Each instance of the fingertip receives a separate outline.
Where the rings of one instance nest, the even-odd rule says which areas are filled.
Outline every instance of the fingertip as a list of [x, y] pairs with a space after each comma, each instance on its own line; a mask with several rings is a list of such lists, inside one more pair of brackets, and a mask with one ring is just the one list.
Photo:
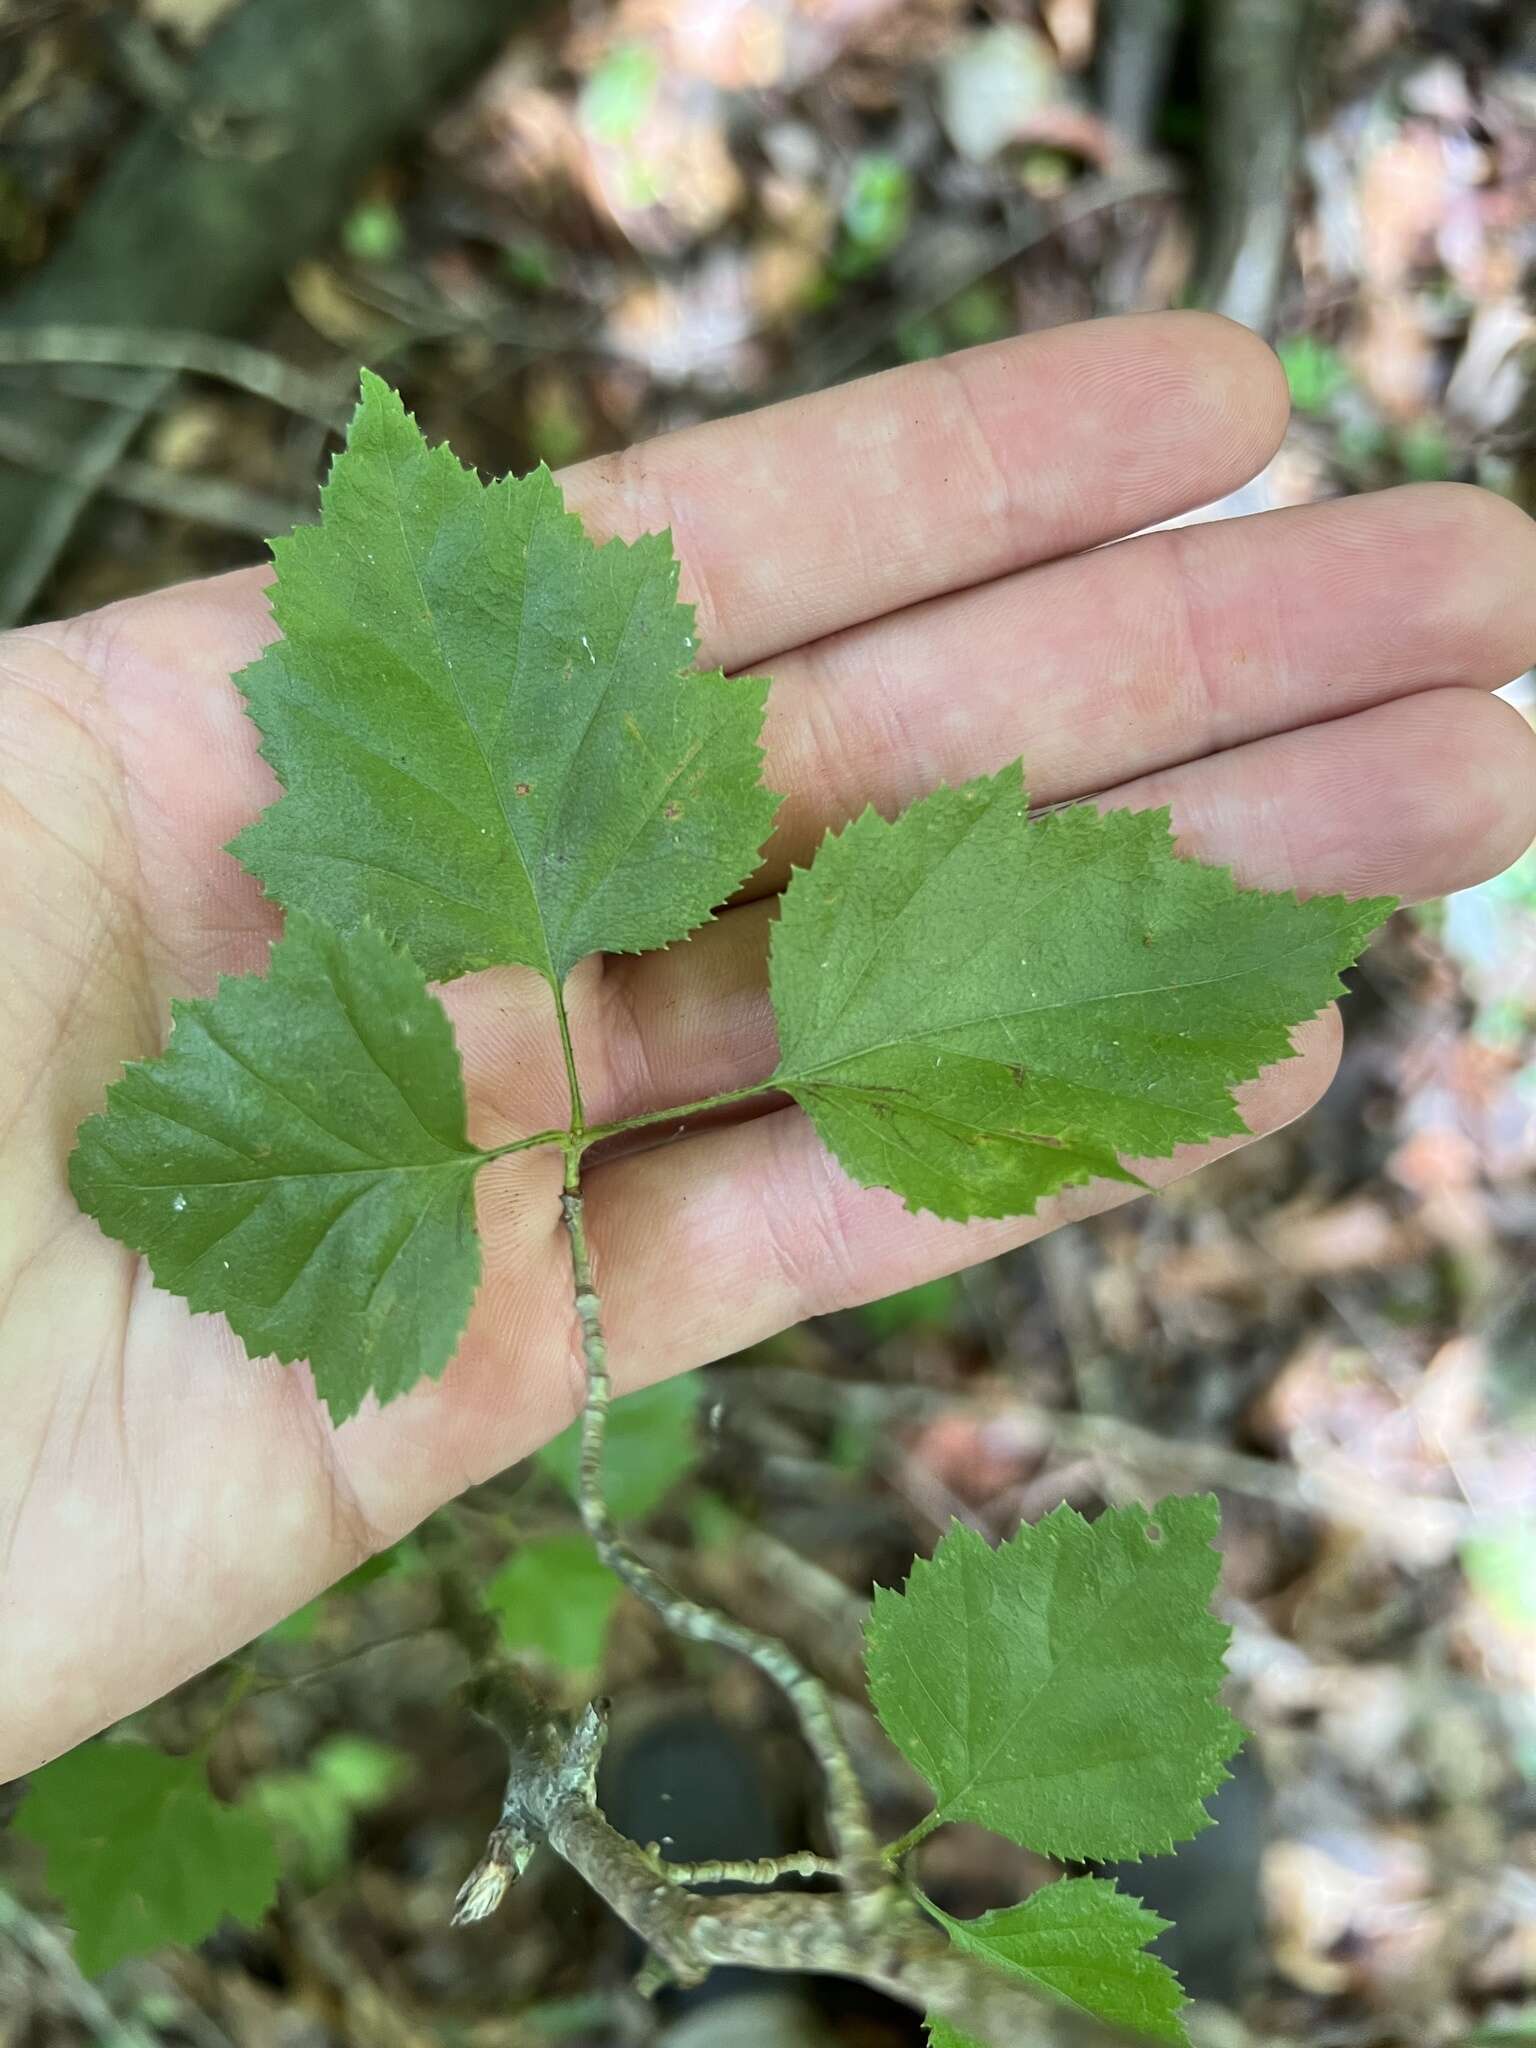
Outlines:
[[1499, 874], [1519, 860], [1536, 841], [1536, 730], [1520, 710], [1503, 697], [1478, 697], [1480, 709], [1473, 722], [1486, 779], [1473, 769], [1465, 778], [1471, 840], [1488, 878]]
[[1428, 587], [1443, 592], [1441, 607], [1448, 631], [1468, 653], [1469, 680], [1505, 683], [1528, 666], [1536, 654], [1536, 521], [1510, 499], [1476, 485], [1450, 481], [1403, 486], [1385, 496], [1416, 529]]
[[1284, 438], [1292, 414], [1287, 376], [1274, 349], [1261, 335], [1226, 316], [1202, 310], [1187, 309], [1129, 317], [1128, 323], [1141, 327], [1167, 361], [1168, 373], [1182, 389], [1180, 402], [1172, 407], [1187, 413], [1187, 431], [1204, 436], [1212, 464], [1223, 472], [1222, 492], [1248, 481], [1273, 458]]

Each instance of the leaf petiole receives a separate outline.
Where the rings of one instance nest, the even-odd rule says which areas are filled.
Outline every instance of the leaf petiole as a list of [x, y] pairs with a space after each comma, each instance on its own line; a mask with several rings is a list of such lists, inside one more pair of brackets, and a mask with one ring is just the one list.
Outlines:
[[582, 1142], [584, 1148], [605, 1139], [631, 1131], [668, 1123], [681, 1123], [715, 1109], [730, 1106], [773, 1092], [775, 1084], [771, 1077], [740, 1089], [723, 1092], [682, 1105], [643, 1113], [632, 1117], [594, 1126], [585, 1132]]
[[628, 1132], [666, 1124], [679, 1124], [719, 1108], [727, 1107], [773, 1092], [771, 1079], [683, 1104], [579, 1129], [547, 1129], [487, 1150], [483, 1158], [489, 1162], [533, 1149], [557, 1146], [568, 1152], [574, 1149], [578, 1158], [599, 1142]]
[[556, 980], [551, 983], [571, 1108], [570, 1132], [562, 1135], [562, 1143], [567, 1139], [581, 1141], [585, 1133], [585, 1114], [563, 988]]
[[886, 1863], [893, 1867], [899, 1865], [903, 1859], [941, 1825], [942, 1815], [936, 1808], [906, 1833], [884, 1849], [882, 1853]]

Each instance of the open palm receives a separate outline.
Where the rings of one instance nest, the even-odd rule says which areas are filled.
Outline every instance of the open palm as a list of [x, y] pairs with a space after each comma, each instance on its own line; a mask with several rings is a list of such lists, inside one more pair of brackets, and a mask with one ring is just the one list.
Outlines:
[[[584, 962], [569, 992], [588, 1117], [605, 1122], [750, 1084], [775, 1064], [764, 963], [775, 888], [828, 825], [1026, 756], [1034, 798], [1172, 804], [1182, 844], [1266, 886], [1425, 897], [1476, 881], [1516, 857], [1536, 826], [1536, 747], [1521, 720], [1491, 695], [1536, 649], [1536, 528], [1497, 498], [1433, 486], [1100, 545], [1220, 496], [1265, 463], [1285, 424], [1284, 379], [1259, 342], [1216, 319], [1182, 315], [1098, 324], [992, 347], [662, 441], [570, 472], [568, 498], [597, 533], [673, 528], [709, 661], [771, 672], [767, 782], [790, 793], [768, 863], [742, 902], [687, 943], [650, 957]], [[482, 1176], [477, 1195], [488, 1270], [464, 1346], [445, 1378], [333, 1432], [303, 1370], [247, 1360], [225, 1325], [152, 1288], [146, 1268], [76, 1211], [65, 1178], [73, 1135], [123, 1061], [159, 1049], [171, 996], [211, 994], [219, 973], [260, 968], [278, 917], [222, 845], [277, 793], [230, 677], [272, 635], [258, 573], [183, 588], [10, 637], [0, 667], [0, 858], [10, 928], [0, 989], [0, 1364], [7, 1415], [0, 1450], [0, 1778], [27, 1770], [234, 1648], [461, 1489], [537, 1448], [575, 1413], [581, 1384], [554, 1152], [508, 1157]], [[799, 1111], [769, 1103], [684, 1133], [662, 1126], [585, 1174], [620, 1387], [702, 1363], [795, 1321], [980, 1259], [1126, 1194], [1095, 1187], [1017, 1223], [944, 1224], [844, 1179]], [[511, 968], [471, 976], [445, 991], [465, 1060], [473, 1138], [485, 1144], [566, 1119], [565, 1078], [544, 983]], [[1327, 1018], [1300, 1034], [1305, 1053], [1245, 1091], [1249, 1123], [1270, 1129], [1314, 1101], [1332, 1071], [1337, 1026]], [[1195, 1168], [1206, 1151], [1149, 1170], [1162, 1180]]]

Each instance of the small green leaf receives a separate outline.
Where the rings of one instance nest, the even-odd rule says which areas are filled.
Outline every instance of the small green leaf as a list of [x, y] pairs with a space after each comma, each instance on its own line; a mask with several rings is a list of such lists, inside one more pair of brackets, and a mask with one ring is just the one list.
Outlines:
[[984, 2044], [977, 2042], [974, 2037], [962, 2033], [944, 2019], [929, 2015], [925, 2022], [928, 2036], [929, 2048], [984, 2048]]
[[581, 98], [581, 112], [590, 131], [604, 141], [617, 144], [631, 140], [651, 110], [662, 75], [661, 59], [655, 50], [643, 44], [621, 44], [598, 62], [588, 79]]
[[856, 248], [865, 259], [877, 260], [887, 254], [902, 240], [910, 223], [912, 208], [912, 175], [900, 158], [881, 152], [867, 152], [853, 160], [842, 210], [843, 225]]
[[288, 1858], [311, 1889], [324, 1885], [345, 1867], [355, 1818], [387, 1802], [407, 1777], [410, 1765], [400, 1752], [360, 1736], [337, 1733], [319, 1744], [302, 1770], [265, 1773], [252, 1784], [248, 1804], [262, 1814], [286, 1848]]
[[1506, 1528], [1463, 1538], [1459, 1557], [1467, 1580], [1491, 1610], [1504, 1624], [1517, 1629], [1536, 1628], [1536, 1520], [1516, 1521]]
[[1507, 2048], [1507, 2044], [1536, 2042], [1536, 2005], [1528, 2005], [1476, 2029], [1466, 2037], [1466, 2048]]
[[955, 1275], [947, 1275], [863, 1304], [857, 1312], [860, 1321], [876, 1338], [882, 1340], [919, 1327], [942, 1327], [954, 1312], [960, 1300], [960, 1287]]
[[40, 1844], [47, 1851], [47, 1880], [76, 1929], [76, 1958], [82, 1970], [93, 1976], [128, 1956], [145, 1953], [166, 1943], [196, 1944], [228, 1916], [252, 1925], [261, 1919], [276, 1892], [277, 1860], [268, 1824], [249, 1808], [225, 1806], [212, 1797], [200, 1758], [168, 1756], [136, 1743], [94, 1743], [75, 1750], [33, 1776], [14, 1825], [18, 1833]]
[[872, 1697], [886, 1731], [933, 1788], [940, 1819], [975, 1821], [1039, 1852], [1066, 1859], [1111, 1860], [1159, 1852], [1210, 1824], [1202, 1802], [1220, 1783], [1243, 1733], [1217, 1699], [1228, 1632], [1208, 1611], [1220, 1561], [1210, 1542], [1219, 1524], [1216, 1503], [1207, 1496], [1108, 1511], [1091, 1524], [1065, 1506], [995, 1550], [968, 1527], [951, 1527], [930, 1559], [916, 1563], [903, 1593], [878, 1589], [867, 1631], [867, 1667]]
[[1278, 341], [1276, 351], [1287, 378], [1293, 406], [1301, 413], [1326, 414], [1333, 400], [1350, 384], [1350, 371], [1338, 350], [1308, 334], [1301, 334]]
[[499, 962], [529, 965], [557, 986], [582, 956], [662, 947], [703, 923], [754, 868], [777, 801], [759, 785], [763, 682], [693, 672], [693, 609], [677, 601], [678, 566], [666, 534], [595, 545], [545, 469], [485, 486], [444, 447], [430, 448], [393, 390], [365, 372], [361, 403], [323, 496], [322, 521], [274, 543], [273, 613], [284, 635], [238, 678], [285, 794], [231, 848], [277, 900], [349, 929], [365, 918], [403, 945], [435, 981]]
[[621, 1590], [618, 1580], [604, 1566], [585, 1536], [557, 1534], [522, 1545], [485, 1588], [486, 1603], [498, 1617], [504, 1639], [512, 1649], [538, 1651], [563, 1668], [578, 1673], [590, 1671], [600, 1662], [608, 1625]]
[[1418, 482], [1442, 481], [1450, 477], [1454, 464], [1451, 444], [1443, 426], [1434, 419], [1424, 419], [1403, 425], [1396, 433], [1396, 452], [1404, 472], [1410, 480]]
[[[680, 1375], [614, 1401], [610, 1409], [603, 1467], [605, 1496], [611, 1513], [619, 1520], [636, 1520], [648, 1514], [697, 1461], [697, 1386], [690, 1376]], [[539, 1464], [575, 1498], [579, 1483], [580, 1425], [578, 1420], [539, 1453]]]
[[108, 1092], [108, 1108], [82, 1125], [69, 1173], [76, 1200], [109, 1234], [147, 1257], [156, 1282], [202, 1312], [223, 1311], [252, 1356], [311, 1360], [317, 1389], [337, 1423], [356, 1412], [370, 1390], [386, 1402], [424, 1376], [442, 1373], [464, 1327], [480, 1275], [471, 1183], [485, 1156], [467, 1142], [462, 1077], [449, 1022], [416, 966], [365, 926], [344, 937], [296, 914], [272, 952], [269, 977], [225, 977], [214, 999], [174, 1004], [172, 1037], [163, 1056], [130, 1065]]
[[723, 1550], [735, 1547], [750, 1526], [746, 1519], [719, 1494], [709, 1489], [699, 1489], [689, 1502], [689, 1519], [693, 1548], [697, 1551]]
[[968, 1921], [956, 1921], [924, 1901], [959, 1949], [994, 1964], [1051, 2000], [1073, 2007], [1090, 2018], [1183, 2048], [1189, 2039], [1179, 2015], [1187, 2000], [1175, 1974], [1146, 1946], [1170, 1925], [1107, 1880], [1077, 1877], [1048, 1884], [1021, 1904]]
[[1288, 1032], [1340, 993], [1339, 975], [1392, 905], [1238, 889], [1227, 871], [1175, 857], [1166, 811], [1101, 813], [1086, 805], [1031, 821], [1018, 766], [916, 802], [893, 824], [869, 810], [821, 848], [811, 869], [793, 875], [772, 940], [771, 985], [782, 1050], [775, 1085], [796, 1096], [853, 1179], [895, 1189], [910, 1207], [954, 1219], [1031, 1213], [1042, 1197], [1100, 1175], [1133, 1182], [1122, 1157], [1167, 1157], [1180, 1145], [1243, 1132], [1231, 1088], [1292, 1051]]
[[389, 200], [375, 199], [360, 202], [347, 217], [342, 225], [342, 242], [348, 254], [360, 262], [375, 264], [392, 262], [401, 255], [406, 241], [405, 228], [397, 208]]

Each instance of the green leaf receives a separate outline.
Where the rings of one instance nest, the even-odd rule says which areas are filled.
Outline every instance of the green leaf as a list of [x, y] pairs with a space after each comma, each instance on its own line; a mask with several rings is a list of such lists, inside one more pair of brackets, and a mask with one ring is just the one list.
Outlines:
[[956, 1921], [924, 1901], [960, 1950], [992, 1963], [1046, 1997], [1095, 2019], [1182, 2048], [1188, 2037], [1179, 2015], [1187, 2000], [1175, 1974], [1146, 1946], [1170, 1925], [1109, 1882], [1098, 1878], [1073, 1878], [1050, 1883], [1021, 1904], [968, 1921]]
[[129, 1066], [108, 1092], [108, 1108], [82, 1125], [69, 1173], [76, 1199], [111, 1235], [147, 1257], [157, 1285], [184, 1297], [195, 1311], [223, 1311], [251, 1354], [311, 1360], [317, 1388], [337, 1422], [357, 1411], [370, 1389], [385, 1401], [447, 1365], [467, 1318], [481, 1270], [471, 1183], [485, 1155], [467, 1143], [461, 1070], [447, 1017], [414, 964], [365, 926], [345, 937], [296, 915], [272, 952], [269, 977], [224, 978], [215, 999], [173, 1005], [173, 1031], [164, 1055]]
[[408, 1761], [399, 1751], [355, 1734], [333, 1734], [317, 1746], [302, 1770], [265, 1773], [252, 1784], [248, 1804], [263, 1816], [286, 1847], [287, 1855], [309, 1887], [318, 1888], [338, 1874], [346, 1864], [355, 1818], [387, 1802], [409, 1774]]
[[93, 1976], [128, 1956], [147, 1952], [166, 1943], [195, 1944], [229, 1915], [250, 1925], [260, 1920], [275, 1894], [278, 1864], [269, 1829], [258, 1814], [214, 1800], [200, 1758], [169, 1756], [135, 1743], [95, 1743], [75, 1750], [34, 1775], [15, 1822], [16, 1832], [42, 1845], [47, 1853], [47, 1882], [64, 1906], [76, 1931], [76, 1958], [82, 1970]]
[[973, 2036], [964, 2034], [941, 2018], [929, 2015], [925, 2022], [928, 2035], [929, 2048], [985, 2048], [985, 2044], [978, 2043]]
[[959, 1284], [955, 1276], [947, 1275], [863, 1304], [857, 1311], [859, 1321], [880, 1341], [916, 1328], [942, 1327], [955, 1311], [962, 1299]]
[[[615, 1519], [634, 1520], [648, 1514], [697, 1461], [696, 1423], [698, 1400], [697, 1387], [691, 1376], [680, 1375], [615, 1401], [610, 1408], [603, 1466], [605, 1498]], [[579, 1484], [580, 1424], [578, 1420], [539, 1453], [539, 1463], [576, 1498]]]
[[995, 1550], [968, 1527], [951, 1527], [930, 1560], [917, 1562], [902, 1593], [878, 1589], [865, 1638], [871, 1695], [887, 1733], [933, 1788], [940, 1820], [973, 1820], [1040, 1852], [1064, 1859], [1111, 1860], [1159, 1852], [1210, 1824], [1202, 1802], [1225, 1779], [1224, 1761], [1238, 1748], [1243, 1733], [1217, 1699], [1228, 1632], [1208, 1611], [1220, 1561], [1210, 1543], [1219, 1523], [1215, 1501], [1207, 1495], [1108, 1511], [1091, 1524], [1065, 1506]]
[[1350, 374], [1347, 364], [1337, 349], [1306, 333], [1278, 341], [1276, 352], [1288, 381], [1293, 406], [1299, 411], [1312, 414], [1325, 414], [1335, 398], [1350, 385]]
[[514, 1649], [538, 1651], [561, 1667], [574, 1672], [588, 1672], [599, 1663], [610, 1619], [621, 1590], [618, 1580], [601, 1563], [586, 1536], [557, 1534], [524, 1544], [486, 1586], [486, 1603], [497, 1616], [506, 1643]]
[[581, 111], [591, 132], [606, 143], [630, 142], [649, 114], [663, 73], [657, 51], [643, 44], [623, 44], [598, 61], [589, 77], [581, 97]]
[[1517, 1521], [1505, 1529], [1464, 1537], [1459, 1557], [1468, 1582], [1498, 1618], [1513, 1629], [1536, 1629], [1536, 1520]]
[[1467, 2038], [1467, 2048], [1505, 2048], [1505, 2044], [1536, 2042], [1536, 2006], [1527, 2006], [1475, 2029]]
[[430, 448], [392, 390], [365, 372], [361, 403], [323, 495], [322, 522], [274, 543], [273, 613], [285, 636], [238, 677], [285, 794], [231, 848], [277, 900], [347, 928], [366, 918], [404, 946], [434, 980], [497, 963], [524, 963], [557, 985], [584, 955], [659, 948], [701, 924], [754, 868], [777, 801], [759, 785], [763, 682], [692, 673], [693, 614], [676, 600], [678, 569], [667, 534], [594, 545], [545, 469], [486, 486], [444, 447]]
[[1338, 976], [1391, 906], [1385, 898], [1357, 903], [1238, 889], [1227, 872], [1175, 857], [1166, 811], [1101, 813], [1086, 805], [1030, 821], [1018, 766], [916, 802], [893, 824], [869, 810], [821, 848], [811, 869], [793, 875], [773, 936], [771, 982], [782, 1052], [775, 1084], [797, 1097], [847, 1171], [860, 1183], [894, 1188], [910, 1207], [953, 1219], [1030, 1213], [1044, 1196], [1099, 1175], [1134, 1181], [1120, 1157], [1168, 1157], [1177, 1146], [1244, 1131], [1230, 1089], [1291, 1052], [1288, 1032], [1339, 992]]

